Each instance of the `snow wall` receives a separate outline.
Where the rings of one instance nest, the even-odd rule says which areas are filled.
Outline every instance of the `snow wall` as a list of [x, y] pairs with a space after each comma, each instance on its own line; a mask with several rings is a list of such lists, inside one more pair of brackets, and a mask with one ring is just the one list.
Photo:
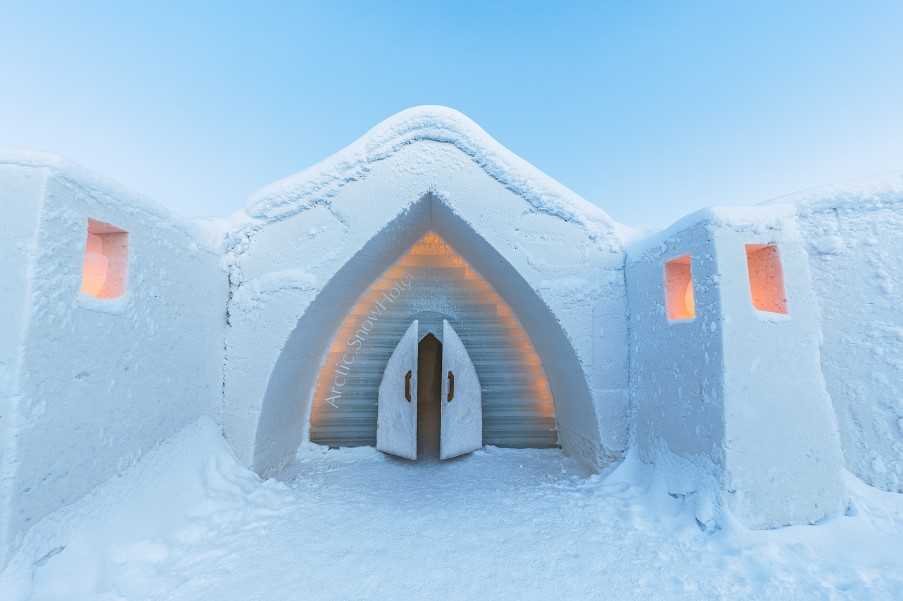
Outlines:
[[[701, 503], [698, 517], [703, 524], [718, 519], [703, 500], [714, 489], [718, 507], [726, 509], [747, 526], [757, 529], [812, 522], [843, 510], [846, 502], [837, 425], [820, 368], [820, 331], [805, 250], [791, 208], [781, 206], [758, 209], [710, 209], [691, 215], [662, 233], [628, 248], [627, 277], [630, 306], [631, 396], [635, 412], [636, 442], [643, 459], [665, 470], [673, 494], [696, 495]], [[774, 245], [779, 251], [788, 315], [758, 310], [753, 306], [746, 245]], [[666, 312], [665, 263], [689, 255], [696, 312], [694, 318], [670, 320]]]
[[[71, 502], [131, 464], [148, 449], [204, 414], [219, 420], [227, 284], [220, 253], [201, 244], [191, 225], [180, 223], [162, 209], [56, 159], [38, 155], [0, 156], [0, 204], [4, 209], [4, 231], [0, 239], [0, 268], [5, 269], [0, 304], [5, 326], [0, 341], [0, 430], [3, 445], [0, 472], [0, 566], [28, 527], [48, 513]], [[96, 299], [80, 293], [89, 218], [112, 224], [129, 232], [126, 293], [115, 299]]]
[[228, 314], [224, 430], [240, 457], [264, 474], [289, 461], [306, 435], [309, 407], [322, 359], [341, 320], [367, 286], [427, 230], [434, 230], [450, 242], [491, 283], [519, 317], [542, 359], [555, 399], [560, 442], [565, 451], [596, 468], [621, 456], [627, 445], [627, 389], [626, 304], [620, 227], [601, 211], [512, 154], [460, 113], [440, 107], [421, 107], [398, 114], [372, 130], [359, 141], [319, 165], [259, 192], [227, 240], [232, 291]]
[[843, 190], [814, 192], [792, 199], [797, 203], [800, 226], [805, 236], [821, 316], [823, 336], [822, 367], [838, 418], [846, 464], [849, 469], [871, 485], [890, 491], [903, 492], [903, 308], [903, 176], [890, 181], [872, 182]]

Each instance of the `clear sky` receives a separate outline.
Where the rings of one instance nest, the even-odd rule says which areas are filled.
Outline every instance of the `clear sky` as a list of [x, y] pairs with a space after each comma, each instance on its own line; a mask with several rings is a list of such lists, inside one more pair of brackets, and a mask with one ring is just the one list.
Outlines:
[[0, 144], [59, 153], [189, 216], [225, 215], [241, 207], [254, 190], [325, 158], [395, 112], [417, 104], [443, 104], [463, 111], [509, 148], [625, 223], [658, 228], [701, 206], [758, 202], [799, 189], [903, 171], [903, 2], [516, 2], [203, 2], [58, 2], [0, 2]]

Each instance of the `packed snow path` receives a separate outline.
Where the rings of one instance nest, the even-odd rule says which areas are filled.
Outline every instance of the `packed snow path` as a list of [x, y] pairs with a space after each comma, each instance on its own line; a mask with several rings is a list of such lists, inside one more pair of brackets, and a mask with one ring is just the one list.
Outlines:
[[588, 476], [557, 450], [486, 450], [452, 462], [414, 464], [386, 457], [370, 448], [328, 451], [320, 447], [303, 448], [296, 462], [276, 480], [262, 481], [236, 464], [212, 423], [203, 423], [187, 431], [81, 501], [36, 525], [0, 581], [0, 599], [215, 600], [220, 601], [458, 599], [526, 600], [575, 599], [903, 599], [903, 496], [882, 493], [851, 480], [854, 514], [815, 526], [752, 533], [732, 526], [710, 534], [701, 530], [683, 501], [669, 497], [643, 469], [629, 464], [609, 477]]

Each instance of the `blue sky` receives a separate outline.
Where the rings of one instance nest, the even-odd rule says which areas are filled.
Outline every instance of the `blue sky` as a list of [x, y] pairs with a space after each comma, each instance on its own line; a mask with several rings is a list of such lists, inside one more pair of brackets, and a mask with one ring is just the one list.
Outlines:
[[463, 111], [509, 148], [627, 224], [660, 228], [700, 206], [756, 202], [809, 187], [903, 171], [903, 2], [675, 2], [515, 3], [414, 2], [233, 3], [5, 2], [0, 12], [0, 145], [45, 150], [73, 159], [188, 216], [228, 214], [242, 206], [254, 190], [327, 157], [391, 114], [417, 104], [443, 104]]

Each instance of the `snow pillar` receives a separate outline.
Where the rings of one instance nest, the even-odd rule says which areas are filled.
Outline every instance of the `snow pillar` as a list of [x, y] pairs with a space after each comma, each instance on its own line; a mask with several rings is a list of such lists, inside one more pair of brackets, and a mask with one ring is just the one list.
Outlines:
[[[837, 426], [820, 367], [819, 346], [820, 332], [807, 261], [792, 211], [784, 206], [749, 209], [713, 209], [694, 214], [660, 235], [629, 250], [627, 266], [628, 291], [631, 307], [631, 392], [636, 412], [636, 441], [644, 461], [689, 463], [698, 477], [668, 484], [681, 494], [694, 493], [706, 480], [716, 482], [722, 506], [750, 528], [768, 528], [816, 521], [841, 510], [845, 502]], [[673, 306], [676, 292], [668, 288], [669, 263], [692, 288], [682, 289], [681, 302], [694, 302], [694, 311], [668, 311], [669, 298]]]

